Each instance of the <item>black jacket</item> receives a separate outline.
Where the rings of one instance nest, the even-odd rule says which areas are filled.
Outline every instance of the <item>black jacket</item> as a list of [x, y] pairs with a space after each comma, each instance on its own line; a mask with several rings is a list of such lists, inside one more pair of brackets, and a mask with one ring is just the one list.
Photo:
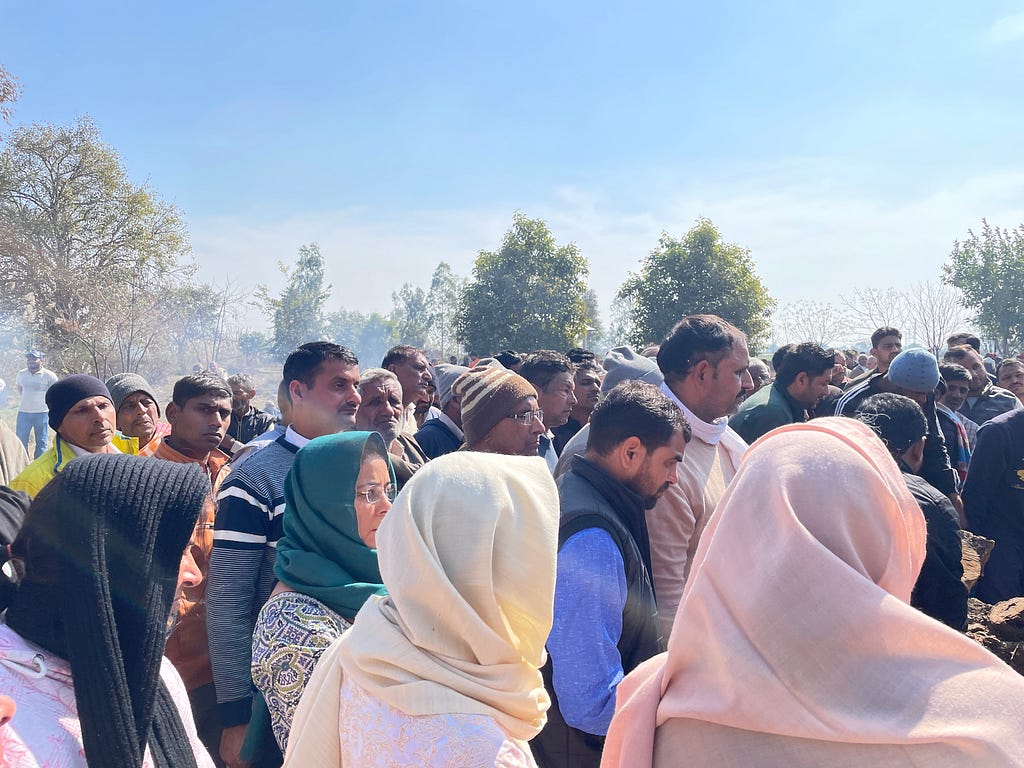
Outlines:
[[962, 549], [957, 512], [947, 498], [921, 478], [911, 473], [905, 466], [901, 466], [905, 482], [924, 514], [927, 528], [926, 557], [911, 597], [911, 604], [928, 615], [960, 631], [966, 631], [968, 592], [963, 583]]

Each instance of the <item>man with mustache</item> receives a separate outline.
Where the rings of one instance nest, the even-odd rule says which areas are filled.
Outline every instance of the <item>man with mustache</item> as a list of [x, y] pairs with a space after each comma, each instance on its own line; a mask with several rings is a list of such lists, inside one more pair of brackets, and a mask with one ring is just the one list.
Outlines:
[[693, 557], [706, 524], [736, 471], [747, 446], [743, 439], [728, 426], [728, 419], [754, 387], [749, 368], [750, 359], [745, 334], [716, 315], [693, 315], [684, 318], [673, 328], [659, 347], [656, 361], [665, 379], [661, 389], [680, 409], [692, 429], [693, 438], [678, 469], [678, 482], [665, 493], [647, 518], [651, 534], [651, 553], [659, 619], [667, 642]]
[[282, 515], [285, 507], [284, 482], [298, 449], [316, 437], [354, 429], [356, 413], [360, 403], [358, 358], [348, 349], [331, 342], [320, 341], [303, 344], [288, 356], [282, 372], [292, 404], [292, 422], [283, 436], [256, 453], [226, 479], [219, 493], [207, 587], [207, 625], [218, 712], [223, 730], [219, 752], [225, 763], [233, 768], [244, 765], [240, 752], [251, 713], [252, 683], [250, 668], [252, 632], [257, 614], [273, 590], [276, 544], [282, 533]]
[[427, 462], [428, 458], [413, 436], [402, 431], [403, 407], [403, 388], [397, 376], [387, 369], [373, 368], [363, 372], [360, 378], [359, 391], [362, 399], [356, 415], [355, 429], [363, 431], [377, 432], [382, 436], [390, 454], [399, 490], [415, 472]]
[[115, 411], [111, 396], [103, 382], [88, 374], [74, 374], [58, 381], [45, 392], [49, 424], [57, 434], [55, 443], [11, 481], [10, 487], [24, 492], [34, 498], [45, 485], [73, 459], [93, 453], [138, 453], [137, 442], [118, 433], [115, 426]]
[[681, 412], [656, 386], [637, 381], [626, 381], [612, 389], [592, 412], [586, 454], [574, 456], [569, 470], [557, 479], [561, 510], [553, 627], [547, 643], [550, 659], [544, 670], [552, 701], [546, 728], [531, 745], [542, 768], [599, 766], [602, 742], [615, 708], [615, 692], [618, 682], [640, 663], [664, 650], [654, 594], [646, 513], [676, 480], [691, 431]]

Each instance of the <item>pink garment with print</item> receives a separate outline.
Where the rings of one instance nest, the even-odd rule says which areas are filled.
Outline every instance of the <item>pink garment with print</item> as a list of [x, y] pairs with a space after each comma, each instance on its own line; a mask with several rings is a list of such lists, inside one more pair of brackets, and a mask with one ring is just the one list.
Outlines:
[[[69, 663], [28, 642], [7, 626], [0, 624], [0, 691], [14, 700], [17, 708], [14, 718], [0, 729], [0, 752], [9, 768], [87, 768]], [[198, 738], [186, 692], [181, 679], [168, 660], [164, 657], [161, 667], [161, 677], [177, 707], [199, 768], [213, 768], [214, 764]], [[142, 768], [156, 768], [147, 749]]]

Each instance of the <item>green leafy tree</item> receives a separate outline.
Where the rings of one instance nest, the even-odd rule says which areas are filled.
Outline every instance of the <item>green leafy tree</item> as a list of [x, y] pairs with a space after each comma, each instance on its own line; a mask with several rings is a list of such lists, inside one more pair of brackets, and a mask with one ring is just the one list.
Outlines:
[[357, 356], [363, 369], [379, 366], [389, 348], [399, 343], [393, 318], [376, 312], [367, 314], [342, 308], [327, 317], [328, 334], [335, 342], [351, 349]]
[[628, 303], [630, 322], [629, 341], [638, 347], [648, 343], [660, 341], [680, 319], [690, 314], [705, 313], [715, 314], [734, 324], [748, 335], [751, 348], [755, 349], [766, 340], [774, 302], [756, 274], [749, 251], [737, 245], [723, 242], [718, 230], [709, 219], [701, 219], [681, 240], [663, 233], [656, 248], [645, 259], [638, 274], [631, 274], [620, 289], [618, 296]]
[[457, 326], [458, 311], [462, 293], [467, 283], [465, 279], [454, 274], [449, 264], [441, 261], [432, 275], [431, 283], [426, 299], [430, 322], [428, 346], [444, 361], [449, 355], [458, 353]]
[[1024, 223], [1011, 230], [991, 226], [983, 219], [980, 235], [969, 229], [967, 240], [955, 242], [948, 262], [944, 267], [944, 282], [956, 287], [963, 293], [965, 307], [977, 312], [976, 323], [988, 337], [995, 339], [1004, 355], [1024, 344]]
[[160, 200], [149, 187], [132, 184], [115, 151], [103, 142], [94, 123], [87, 116], [70, 125], [37, 124], [15, 129], [6, 140], [0, 158], [0, 309], [21, 318], [37, 344], [49, 348], [51, 363], [64, 370], [91, 370], [101, 377], [120, 370], [135, 370], [154, 344], [161, 344], [161, 328], [172, 319], [173, 308], [164, 298], [167, 291], [191, 278], [192, 266], [179, 261], [189, 250], [185, 227], [178, 210]]
[[584, 334], [588, 310], [584, 302], [588, 264], [574, 243], [558, 247], [545, 222], [529, 218], [517, 212], [498, 252], [480, 251], [473, 268], [473, 277], [464, 289], [456, 326], [458, 335], [471, 353], [488, 354], [506, 348], [529, 350], [541, 348], [565, 349], [574, 345]]
[[391, 317], [395, 334], [401, 343], [421, 348], [425, 347], [430, 331], [432, 320], [428, 305], [428, 293], [421, 287], [415, 287], [406, 282], [398, 291], [392, 294], [393, 308]]
[[296, 264], [291, 269], [279, 262], [279, 268], [286, 279], [286, 285], [280, 296], [272, 297], [265, 285], [258, 286], [256, 294], [258, 303], [272, 320], [273, 332], [269, 350], [275, 358], [282, 360], [293, 350], [301, 344], [322, 339], [325, 332], [323, 308], [330, 294], [330, 286], [324, 286], [324, 260], [316, 243], [300, 247]]

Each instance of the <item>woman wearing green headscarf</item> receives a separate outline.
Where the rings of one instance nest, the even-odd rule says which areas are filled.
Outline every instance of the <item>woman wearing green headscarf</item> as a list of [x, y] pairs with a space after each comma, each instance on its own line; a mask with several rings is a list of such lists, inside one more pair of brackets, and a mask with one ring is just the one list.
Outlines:
[[348, 432], [316, 438], [299, 450], [286, 480], [283, 537], [278, 541], [275, 573], [279, 582], [257, 618], [253, 639], [252, 666], [253, 681], [267, 703], [274, 736], [284, 753], [295, 708], [323, 650], [348, 629], [363, 603], [372, 595], [386, 594], [377, 562], [376, 531], [395, 496], [395, 477], [383, 439], [375, 432]]

